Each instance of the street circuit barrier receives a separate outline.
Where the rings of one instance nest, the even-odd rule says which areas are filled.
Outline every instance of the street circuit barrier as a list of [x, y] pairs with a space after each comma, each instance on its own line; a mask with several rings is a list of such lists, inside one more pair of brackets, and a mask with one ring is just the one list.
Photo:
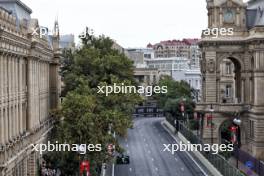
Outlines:
[[[202, 151], [200, 152], [218, 171], [224, 176], [246, 176], [246, 174], [245, 174], [230, 164], [224, 157], [219, 154], [212, 154], [212, 152]], [[203, 142], [190, 130], [186, 127], [185, 126], [183, 123], [179, 122], [179, 131], [190, 143], [195, 144], [202, 144], [203, 146]], [[170, 121], [168, 122], [171, 123], [174, 127], [174, 123], [172, 119], [170, 118], [166, 120]]]

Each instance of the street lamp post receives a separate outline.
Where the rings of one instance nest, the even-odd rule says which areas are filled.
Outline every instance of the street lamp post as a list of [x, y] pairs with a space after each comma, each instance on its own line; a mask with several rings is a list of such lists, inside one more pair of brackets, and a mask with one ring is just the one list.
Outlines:
[[185, 109], [184, 104], [182, 101], [180, 104], [180, 110], [182, 114], [182, 119], [184, 119], [184, 113]]
[[236, 135], [236, 144], [237, 158], [236, 165], [238, 169], [239, 167], [239, 151], [238, 150], [240, 146], [239, 147], [239, 143], [238, 136], [239, 138], [238, 134], [238, 130], [242, 122], [239, 118], [240, 117], [235, 117], [233, 121], [233, 122], [236, 126], [235, 137]]
[[178, 132], [178, 128], [177, 127], [178, 121], [176, 116], [176, 119], [174, 121], [175, 130], [175, 134], [179, 133]]
[[197, 112], [194, 112], [194, 119], [197, 120], [197, 137], [199, 137], [199, 132], [200, 126], [199, 122], [200, 124], [200, 120], [198, 115]]
[[210, 112], [210, 114], [211, 118], [210, 116], [211, 120], [211, 144], [215, 143], [214, 142], [213, 135], [213, 129], [214, 131], [213, 126], [213, 113], [214, 111], [212, 103], [209, 110]]
[[185, 115], [185, 106], [186, 98], [182, 98], [182, 102], [180, 104], [180, 110], [182, 114], [182, 117], [186, 123], [185, 117], [184, 119]]

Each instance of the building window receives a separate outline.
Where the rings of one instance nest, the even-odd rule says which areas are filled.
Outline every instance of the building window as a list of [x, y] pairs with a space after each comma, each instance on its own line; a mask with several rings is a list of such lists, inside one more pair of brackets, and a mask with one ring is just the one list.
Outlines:
[[249, 134], [250, 138], [254, 138], [255, 136], [254, 130], [255, 126], [255, 122], [251, 120], [249, 122]]
[[226, 97], [231, 97], [232, 93], [232, 86], [230, 85], [226, 85], [225, 96]]
[[154, 84], [158, 83], [156, 82], [157, 80], [156, 79], [156, 75], [153, 75], [153, 84]]
[[231, 63], [229, 62], [227, 63], [226, 64], [226, 74], [229, 75], [231, 74]]
[[151, 59], [151, 54], [144, 54], [144, 58], [146, 58]]

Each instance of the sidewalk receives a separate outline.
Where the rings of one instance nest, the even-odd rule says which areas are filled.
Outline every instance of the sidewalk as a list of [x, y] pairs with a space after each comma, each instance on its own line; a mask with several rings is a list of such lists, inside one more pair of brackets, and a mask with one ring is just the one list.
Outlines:
[[[250, 169], [246, 166], [245, 165], [245, 164], [239, 161], [238, 166], [239, 170], [243, 171], [246, 175], [247, 173], [247, 176], [260, 176], [252, 170], [248, 170]], [[236, 167], [237, 161], [235, 157], [231, 157], [228, 161], [230, 164]]]
[[[248, 176], [260, 176], [252, 170], [248, 168], [245, 164], [246, 163], [243, 163], [239, 161], [238, 166], [239, 170], [240, 170]], [[236, 167], [237, 163], [237, 161], [235, 157], [230, 157], [232, 158], [228, 159], [228, 161], [232, 166]], [[197, 131], [195, 130], [191, 131], [195, 134], [197, 134]]]

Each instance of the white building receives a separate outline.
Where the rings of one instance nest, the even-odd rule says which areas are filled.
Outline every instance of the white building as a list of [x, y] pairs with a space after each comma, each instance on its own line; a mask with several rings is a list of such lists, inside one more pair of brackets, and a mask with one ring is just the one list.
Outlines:
[[196, 67], [192, 67], [191, 65], [190, 69], [186, 70], [185, 75], [185, 80], [195, 91], [193, 96], [194, 96], [196, 101], [200, 101], [202, 92], [201, 93], [202, 88], [201, 83], [201, 73], [200, 68], [195, 66]]
[[127, 57], [131, 59], [134, 63], [134, 66], [137, 68], [147, 68], [147, 66], [145, 60], [146, 59], [153, 59], [154, 57], [154, 50], [151, 48], [129, 48], [125, 50], [125, 53]]
[[190, 61], [186, 58], [178, 57], [172, 57], [170, 58], [159, 58], [149, 59], [145, 59], [146, 65], [147, 63], [148, 68], [154, 69], [154, 68], [159, 70], [162, 73], [160, 74], [170, 75], [175, 81], [185, 80], [185, 74], [186, 70], [188, 70]]
[[158, 69], [161, 75], [167, 75], [171, 76], [174, 80], [179, 81], [186, 81], [192, 88], [196, 90], [196, 95], [195, 93], [196, 100], [197, 100], [201, 99], [199, 98], [201, 93], [201, 73], [199, 64], [199, 60], [194, 62], [192, 62], [188, 59], [183, 57], [172, 57], [168, 58], [163, 58], [145, 59], [146, 65], [147, 63], [148, 68], [153, 69]]

